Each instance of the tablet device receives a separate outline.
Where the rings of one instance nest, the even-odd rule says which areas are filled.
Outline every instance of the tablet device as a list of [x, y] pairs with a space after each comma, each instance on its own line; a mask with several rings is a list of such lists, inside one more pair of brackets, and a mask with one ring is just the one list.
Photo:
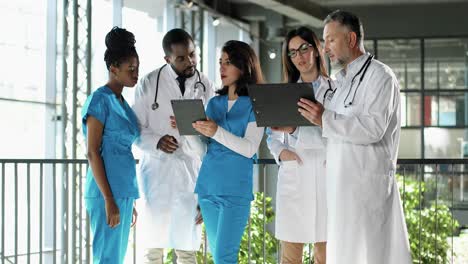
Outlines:
[[291, 126], [315, 126], [304, 118], [298, 111], [299, 106], [297, 104], [300, 98], [305, 98], [315, 102], [314, 90], [311, 83], [286, 83], [282, 84], [262, 84], [248, 85], [248, 90], [253, 106], [257, 124], [257, 126], [262, 127]]
[[192, 125], [193, 122], [204, 120], [207, 120], [204, 108], [203, 101], [200, 99], [182, 99], [178, 100], [171, 100], [172, 107], [175, 117], [178, 130], [180, 135], [202, 135], [194, 129]]

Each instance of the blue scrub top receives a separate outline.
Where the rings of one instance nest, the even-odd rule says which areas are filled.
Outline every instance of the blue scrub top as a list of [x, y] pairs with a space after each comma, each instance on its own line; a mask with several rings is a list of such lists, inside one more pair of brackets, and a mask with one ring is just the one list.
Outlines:
[[[98, 89], [88, 97], [82, 109], [82, 123], [83, 131], [86, 141], [87, 135], [87, 127], [86, 122], [89, 115], [99, 120], [104, 126], [100, 151], [104, 165], [106, 174], [112, 193], [115, 198], [139, 198], [136, 175], [136, 165], [134, 157], [131, 150], [132, 145], [139, 135], [139, 131], [137, 123], [137, 119], [133, 111], [126, 101], [121, 102], [108, 86], [103, 86]], [[84, 197], [87, 198], [96, 198], [103, 197], [95, 181], [91, 167], [88, 168]]]
[[[219, 195], [244, 197], [253, 200], [252, 186], [253, 170], [253, 162], [256, 156], [248, 158], [233, 151], [211, 138], [209, 138], [207, 152], [203, 160], [196, 185], [195, 192], [200, 195]], [[240, 96], [228, 112], [228, 96], [215, 96], [209, 101], [206, 111], [207, 116], [214, 121], [221, 127], [233, 134], [239, 137], [244, 137], [249, 122], [255, 122], [255, 118], [251, 102], [249, 96]]]

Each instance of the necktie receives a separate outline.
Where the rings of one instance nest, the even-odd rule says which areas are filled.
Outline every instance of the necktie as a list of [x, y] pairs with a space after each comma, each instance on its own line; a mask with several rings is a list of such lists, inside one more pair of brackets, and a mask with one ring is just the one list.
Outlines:
[[185, 84], [186, 78], [182, 76], [179, 76], [175, 79], [178, 81], [180, 90], [181, 90], [182, 95], [184, 95], [185, 89]]

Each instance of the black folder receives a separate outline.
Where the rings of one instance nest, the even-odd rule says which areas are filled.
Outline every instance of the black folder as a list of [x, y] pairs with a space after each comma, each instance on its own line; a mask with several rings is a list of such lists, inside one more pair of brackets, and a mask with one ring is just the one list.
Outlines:
[[248, 92], [253, 105], [257, 126], [262, 127], [298, 126], [315, 126], [304, 118], [298, 111], [299, 106], [297, 104], [301, 97], [316, 102], [313, 87], [311, 83], [285, 83], [283, 84], [262, 84], [248, 85]]
[[204, 108], [203, 101], [200, 99], [181, 99], [179, 100], [171, 100], [172, 107], [175, 117], [178, 130], [180, 135], [202, 135], [193, 128], [192, 123], [198, 121], [207, 120]]

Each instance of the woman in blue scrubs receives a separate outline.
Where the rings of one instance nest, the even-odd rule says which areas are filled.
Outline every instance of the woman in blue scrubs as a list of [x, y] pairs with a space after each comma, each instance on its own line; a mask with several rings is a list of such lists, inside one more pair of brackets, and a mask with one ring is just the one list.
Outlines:
[[115, 27], [107, 34], [105, 41], [107, 48], [104, 57], [109, 73], [109, 78], [107, 84], [99, 88], [89, 96], [82, 110], [83, 131], [87, 144], [87, 156], [90, 166], [88, 170], [85, 189], [85, 203], [90, 219], [93, 236], [93, 262], [102, 264], [106, 263], [123, 263], [127, 247], [130, 228], [135, 224], [137, 215], [134, 205], [134, 200], [139, 197], [136, 179], [135, 161], [131, 151], [132, 144], [139, 135], [136, 117], [134, 113], [122, 96], [123, 87], [134, 87], [138, 80], [139, 59], [135, 47], [135, 39], [133, 34], [121, 28]]
[[219, 61], [223, 88], [217, 92], [218, 96], [213, 97], [209, 102], [206, 111], [208, 121], [199, 121], [194, 124], [194, 128], [208, 138], [207, 152], [203, 160], [195, 190], [198, 195], [199, 202], [207, 233], [210, 249], [216, 264], [238, 263], [238, 254], [241, 240], [250, 212], [250, 204], [253, 199], [252, 185], [253, 169], [253, 159], [257, 151], [265, 129], [257, 127], [250, 99], [247, 92], [247, 85], [261, 83], [263, 79], [259, 61], [251, 47], [246, 43], [239, 41], [227, 41], [222, 50], [222, 55]]

